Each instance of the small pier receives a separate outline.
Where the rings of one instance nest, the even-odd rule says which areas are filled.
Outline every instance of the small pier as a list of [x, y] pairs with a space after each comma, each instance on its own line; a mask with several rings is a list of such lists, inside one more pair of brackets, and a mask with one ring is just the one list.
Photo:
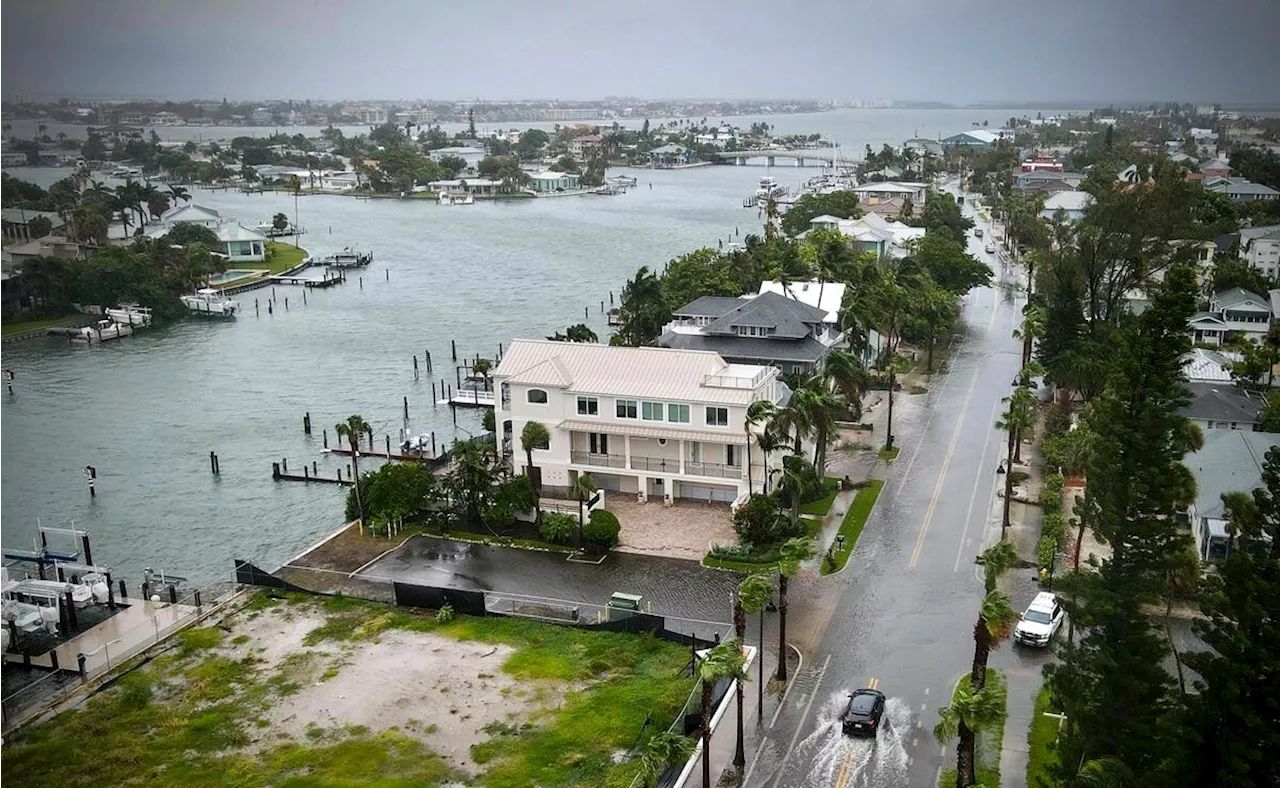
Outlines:
[[465, 407], [494, 407], [495, 401], [494, 391], [467, 389], [454, 390], [450, 388], [445, 397], [436, 400], [436, 405], [445, 405]]
[[270, 276], [266, 279], [274, 284], [302, 285], [308, 288], [327, 288], [345, 283], [346, 279], [345, 275], [330, 275], [326, 273], [323, 277], [304, 276], [300, 273], [289, 273]]
[[344, 477], [340, 469], [335, 476], [313, 471], [304, 464], [302, 469], [304, 474], [289, 473], [280, 463], [272, 463], [272, 478], [276, 481], [291, 481], [325, 483], [343, 485], [352, 485], [353, 481], [350, 475]]
[[[377, 458], [403, 462], [428, 462], [436, 458], [430, 452], [422, 451], [403, 451], [396, 449], [391, 450], [368, 448], [360, 448], [359, 457]], [[351, 456], [352, 452], [349, 447], [337, 446], [322, 451], [341, 456]]]

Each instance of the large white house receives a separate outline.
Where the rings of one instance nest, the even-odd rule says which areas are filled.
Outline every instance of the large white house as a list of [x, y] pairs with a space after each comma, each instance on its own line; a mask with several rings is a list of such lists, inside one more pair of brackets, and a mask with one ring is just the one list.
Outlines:
[[234, 220], [222, 216], [215, 210], [191, 203], [172, 208], [161, 215], [158, 221], [148, 224], [144, 231], [148, 238], [156, 239], [164, 236], [176, 225], [181, 223], [198, 224], [208, 228], [214, 232], [220, 244], [220, 249], [209, 250], [222, 255], [232, 262], [261, 262], [265, 260], [266, 236], [256, 230], [244, 227]]
[[1210, 298], [1208, 311], [1194, 314], [1189, 320], [1189, 328], [1195, 342], [1216, 345], [1238, 338], [1259, 342], [1266, 336], [1273, 318], [1269, 299], [1239, 287], [1235, 287], [1215, 294]]
[[1240, 232], [1240, 258], [1268, 278], [1276, 278], [1280, 273], [1280, 224], [1267, 226], [1243, 228]]
[[[745, 424], [747, 408], [760, 399], [782, 404], [790, 394], [773, 366], [728, 364], [718, 353], [662, 348], [636, 348], [542, 340], [514, 340], [492, 375], [496, 389], [495, 424], [516, 473], [523, 472], [527, 462], [520, 437], [527, 421], [541, 422], [550, 432], [550, 443], [532, 450], [533, 476], [546, 485], [571, 486], [581, 474], [589, 474], [601, 489], [638, 496], [639, 501], [685, 499], [732, 503], [763, 489], [767, 466], [753, 437], [763, 428], [757, 424], [749, 433]], [[768, 459], [775, 469], [781, 465], [781, 451]]]
[[900, 222], [886, 219], [873, 212], [856, 219], [844, 219], [829, 215], [818, 216], [810, 221], [810, 229], [826, 229], [837, 230], [849, 238], [858, 251], [875, 253], [878, 257], [891, 257], [900, 258], [906, 256], [911, 242], [921, 239], [925, 234], [925, 228], [913, 227]]

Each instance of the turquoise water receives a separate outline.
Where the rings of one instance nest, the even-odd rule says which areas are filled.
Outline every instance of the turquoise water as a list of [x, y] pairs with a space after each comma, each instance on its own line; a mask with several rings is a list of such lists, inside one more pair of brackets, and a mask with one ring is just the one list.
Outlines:
[[217, 285], [236, 280], [259, 272], [252, 269], [229, 269], [221, 273], [210, 275], [209, 280], [210, 284]]

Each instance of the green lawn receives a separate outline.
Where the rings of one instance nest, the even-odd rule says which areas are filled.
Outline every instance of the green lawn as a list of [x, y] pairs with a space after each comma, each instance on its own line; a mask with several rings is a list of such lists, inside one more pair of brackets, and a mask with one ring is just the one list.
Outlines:
[[[302, 741], [264, 735], [252, 749], [250, 731], [271, 726], [262, 716], [274, 701], [299, 690], [284, 672], [268, 674], [253, 655], [237, 658], [230, 646], [250, 642], [248, 635], [229, 636], [221, 627], [189, 630], [175, 641], [175, 648], [137, 668], [76, 710], [7, 735], [2, 777], [16, 785], [100, 786], [145, 784], [160, 786], [439, 786], [461, 784], [499, 788], [510, 786], [629, 786], [638, 765], [613, 763], [613, 755], [632, 746], [650, 714], [650, 728], [663, 729], [676, 717], [694, 684], [680, 673], [689, 656], [686, 648], [647, 636], [593, 631], [501, 617], [464, 617], [440, 624], [432, 613], [338, 597], [323, 602], [298, 594], [281, 601], [262, 593], [237, 615], [252, 617], [278, 605], [288, 621], [294, 607], [324, 612], [326, 622], [306, 636], [308, 646], [330, 640], [372, 644], [387, 629], [432, 632], [462, 641], [510, 645], [515, 650], [500, 669], [523, 682], [561, 688], [563, 700], [510, 726], [503, 726], [471, 751], [485, 772], [468, 781], [430, 749], [430, 724], [421, 739], [394, 728], [375, 733], [362, 727], [310, 727]], [[424, 721], [438, 711], [422, 709]]]
[[[1000, 772], [999, 768], [1007, 709], [1007, 685], [1001, 674], [995, 668], [987, 668], [986, 690], [998, 692], [1001, 696], [1002, 712], [996, 724], [978, 731], [975, 749], [976, 766], [975, 775], [977, 784], [987, 786], [1000, 786]], [[956, 769], [953, 765], [943, 770], [939, 783], [940, 788], [954, 788], [956, 781]], [[954, 764], [955, 756], [954, 742], [950, 742], [947, 748], [949, 762]], [[967, 673], [958, 683], [957, 687], [970, 687], [970, 678]]]
[[829, 512], [836, 496], [840, 490], [841, 480], [834, 478], [825, 478], [823, 481], [824, 495], [818, 499], [801, 505], [801, 513], [823, 517]]
[[830, 566], [824, 561], [821, 573], [828, 574], [838, 571], [846, 565], [884, 484], [883, 480], [871, 479], [858, 492], [843, 519], [838, 534], [844, 536], [843, 546], [834, 552], [834, 566]]
[[264, 273], [243, 277], [218, 285], [217, 289], [223, 290], [251, 283], [265, 275], [279, 274], [300, 264], [307, 256], [306, 250], [289, 244], [275, 241], [267, 241], [268, 260], [261, 262], [240, 262], [228, 263], [228, 267], [235, 269], [252, 269]]
[[20, 322], [5, 322], [0, 328], [0, 335], [7, 336], [34, 330], [73, 323], [88, 316], [76, 313], [62, 317]]
[[878, 458], [883, 461], [888, 462], [894, 461], [900, 453], [900, 447], [894, 445], [892, 448], [882, 447], [878, 452]]
[[1059, 731], [1060, 720], [1044, 716], [1044, 712], [1051, 711], [1051, 699], [1048, 687], [1042, 688], [1036, 699], [1034, 717], [1028, 734], [1029, 756], [1027, 771], [1027, 785], [1031, 788], [1051, 788], [1054, 784], [1051, 778], [1051, 769], [1057, 765], [1058, 759], [1055, 747]]

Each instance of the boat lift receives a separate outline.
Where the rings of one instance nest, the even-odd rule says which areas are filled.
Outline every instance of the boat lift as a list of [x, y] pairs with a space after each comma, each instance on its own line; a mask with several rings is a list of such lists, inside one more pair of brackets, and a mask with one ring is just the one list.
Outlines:
[[[39, 544], [36, 549], [4, 548], [1, 554], [7, 560], [36, 564], [37, 573], [40, 579], [46, 579], [45, 572], [46, 566], [74, 564], [89, 566], [93, 564], [88, 530], [73, 528], [55, 528], [39, 526]], [[49, 534], [79, 538], [84, 561], [81, 561], [81, 553], [49, 549]]]

